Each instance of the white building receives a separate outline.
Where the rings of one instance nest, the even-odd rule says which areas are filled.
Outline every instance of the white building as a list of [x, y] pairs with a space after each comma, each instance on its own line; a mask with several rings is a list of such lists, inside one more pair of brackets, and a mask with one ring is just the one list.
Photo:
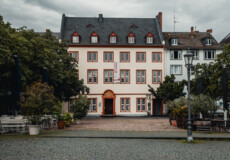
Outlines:
[[[187, 68], [185, 67], [184, 54], [187, 53], [188, 49], [190, 49], [194, 55], [193, 65], [195, 66], [196, 64], [201, 63], [199, 64], [214, 62], [214, 58], [215, 59], [217, 54], [221, 53], [223, 51], [223, 47], [218, 43], [212, 35], [212, 30], [207, 30], [207, 32], [204, 32], [194, 31], [193, 27], [191, 27], [191, 32], [165, 32], [163, 33], [165, 42], [166, 42], [165, 54], [165, 75], [169, 75], [174, 74], [176, 79], [176, 81], [180, 81], [184, 79], [187, 80]], [[192, 79], [195, 76], [191, 76]]]
[[[154, 18], [104, 18], [101, 13], [98, 18], [67, 17], [63, 14], [61, 29], [61, 41], [67, 41], [69, 54], [78, 61], [79, 78], [84, 80], [85, 85], [90, 88], [90, 94], [87, 95], [91, 102], [89, 109], [88, 116], [104, 116], [108, 115], [117, 116], [146, 116], [148, 111], [152, 115], [165, 115], [165, 109], [162, 102], [153, 98], [148, 100], [146, 95], [150, 95], [148, 84], [150, 84], [155, 90], [164, 79], [164, 61], [164, 50], [162, 28], [162, 13], [160, 13]], [[64, 104], [63, 109], [66, 112], [70, 111], [72, 101], [69, 102]]]

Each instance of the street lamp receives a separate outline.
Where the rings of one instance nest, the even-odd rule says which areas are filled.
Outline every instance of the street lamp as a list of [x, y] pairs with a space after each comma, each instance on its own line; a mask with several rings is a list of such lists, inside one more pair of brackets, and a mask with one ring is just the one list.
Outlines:
[[187, 69], [188, 79], [188, 124], [187, 128], [188, 132], [187, 139], [188, 142], [192, 142], [193, 141], [192, 134], [191, 119], [191, 113], [190, 98], [190, 72], [192, 65], [193, 59], [193, 55], [189, 49], [186, 54], [184, 56], [185, 61], [185, 65]]

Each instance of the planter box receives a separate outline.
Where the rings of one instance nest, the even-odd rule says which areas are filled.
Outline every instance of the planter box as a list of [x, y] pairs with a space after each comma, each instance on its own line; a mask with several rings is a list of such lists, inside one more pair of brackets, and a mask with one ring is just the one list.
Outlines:
[[39, 135], [41, 127], [40, 125], [30, 125], [29, 128], [29, 134], [32, 135]]

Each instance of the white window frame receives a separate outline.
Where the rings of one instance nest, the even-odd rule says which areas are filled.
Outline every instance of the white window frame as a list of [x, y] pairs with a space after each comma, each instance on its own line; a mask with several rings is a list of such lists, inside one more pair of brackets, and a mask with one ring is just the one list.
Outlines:
[[199, 60], [199, 50], [191, 50], [191, 51], [193, 55], [193, 60]]
[[75, 43], [79, 43], [79, 36], [73, 36], [72, 38], [72, 42]]
[[91, 36], [91, 43], [98, 43], [98, 36]]
[[[146, 98], [137, 98], [136, 103], [137, 103], [136, 108], [137, 106], [136, 110], [139, 112], [145, 112], [147, 108], [146, 107]], [[139, 104], [139, 102], [140, 102], [140, 103]], [[144, 102], [144, 103], [143, 104], [143, 102]]]
[[129, 38], [128, 36], [128, 42], [129, 44], [133, 44], [135, 40], [135, 37], [134, 36], [130, 36]]
[[[216, 54], [215, 50], [205, 50], [204, 53], [204, 59], [207, 60], [212, 60], [216, 58]], [[209, 51], [211, 55], [210, 59], [209, 57]]]
[[98, 79], [98, 71], [94, 69], [89, 69], [87, 72], [88, 78], [87, 83], [90, 84], [97, 84], [98, 82], [97, 83]]
[[[171, 50], [170, 53], [170, 59], [173, 60], [181, 60], [182, 58], [182, 51], [180, 50]], [[178, 56], [177, 57], [179, 58], [175, 58], [175, 51], [177, 51]]]
[[[123, 98], [123, 97], [119, 100], [121, 100], [121, 104], [120, 108], [121, 112], [129, 112], [130, 110], [130, 98]], [[127, 102], [128, 102], [128, 103], [127, 104]]]
[[207, 38], [205, 42], [206, 42], [206, 45], [211, 45], [212, 43], [212, 39], [211, 38]]
[[178, 45], [178, 38], [172, 38], [171, 40], [171, 44], [174, 45]]
[[116, 43], [116, 36], [110, 36], [110, 43]]
[[[182, 65], [170, 65], [170, 74], [177, 75], [182, 75], [183, 71], [182, 73]], [[179, 70], [176, 74], [175, 69], [176, 71], [175, 67], [176, 67], [180, 68], [180, 72]]]
[[148, 38], [147, 36], [147, 42], [148, 44], [152, 44], [153, 42], [153, 37], [149, 36]]

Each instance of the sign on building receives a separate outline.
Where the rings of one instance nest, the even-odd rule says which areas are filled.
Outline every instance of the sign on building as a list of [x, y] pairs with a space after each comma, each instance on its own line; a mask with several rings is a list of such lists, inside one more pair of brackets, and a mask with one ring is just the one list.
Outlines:
[[120, 73], [119, 62], [114, 62], [114, 83], [120, 83]]

